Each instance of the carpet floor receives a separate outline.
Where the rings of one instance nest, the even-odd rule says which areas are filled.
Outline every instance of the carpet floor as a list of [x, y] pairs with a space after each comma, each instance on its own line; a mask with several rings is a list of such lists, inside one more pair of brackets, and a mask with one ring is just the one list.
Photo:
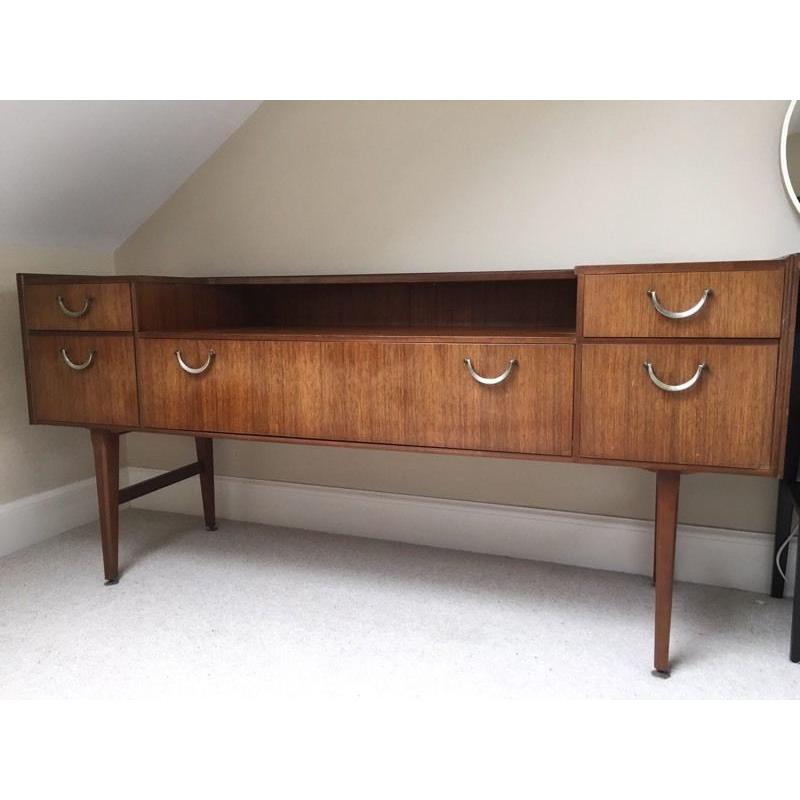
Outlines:
[[651, 677], [653, 590], [645, 577], [222, 520], [217, 532], [207, 532], [196, 517], [126, 509], [121, 519], [121, 583], [103, 586], [97, 523], [88, 525], [0, 559], [0, 698], [203, 698], [207, 697], [440, 699], [627, 698], [800, 698], [800, 667], [787, 660], [791, 603], [740, 591], [680, 583], [676, 585], [672, 632], [673, 672], [669, 681]]

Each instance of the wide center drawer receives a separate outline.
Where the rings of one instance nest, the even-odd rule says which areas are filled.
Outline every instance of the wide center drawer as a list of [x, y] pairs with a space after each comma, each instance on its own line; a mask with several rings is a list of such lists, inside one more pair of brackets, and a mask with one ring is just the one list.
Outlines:
[[[359, 341], [322, 342], [158, 339], [139, 339], [139, 361], [142, 419], [144, 427], [218, 432], [251, 433], [285, 437], [508, 452], [566, 455], [571, 453], [572, 401], [574, 345], [569, 344], [513, 345], [402, 343]], [[496, 378], [507, 372], [507, 378], [494, 384], [481, 383], [478, 378]], [[199, 369], [207, 364], [205, 370], [195, 374], [184, 369]], [[178, 362], [178, 350], [185, 367]]]
[[622, 274], [592, 274], [584, 276], [583, 303], [583, 336], [588, 337], [642, 337], [778, 338], [781, 333], [784, 270], [780, 268], [743, 271], [657, 272]]
[[580, 451], [582, 457], [652, 463], [758, 469], [770, 469], [778, 344], [596, 344], [583, 344], [581, 360]]

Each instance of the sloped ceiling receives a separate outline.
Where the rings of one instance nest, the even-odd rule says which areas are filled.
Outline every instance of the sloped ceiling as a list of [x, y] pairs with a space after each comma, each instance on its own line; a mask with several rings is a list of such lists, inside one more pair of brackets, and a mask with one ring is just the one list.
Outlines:
[[253, 113], [260, 103], [256, 101], [101, 101], [49, 102], [31, 101], [27, 102], [0, 102], [0, 242], [36, 245], [58, 245], [107, 250], [115, 249], [146, 219]]

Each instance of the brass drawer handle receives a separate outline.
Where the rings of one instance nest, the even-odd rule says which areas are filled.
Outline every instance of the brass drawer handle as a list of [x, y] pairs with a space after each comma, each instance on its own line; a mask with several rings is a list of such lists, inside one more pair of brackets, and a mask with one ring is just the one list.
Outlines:
[[175, 353], [177, 360], [181, 368], [186, 372], [193, 375], [203, 374], [210, 366], [215, 355], [214, 350], [209, 350], [206, 362], [201, 367], [190, 367], [183, 359], [181, 351], [177, 350]]
[[65, 364], [71, 369], [77, 371], [81, 371], [87, 369], [93, 362], [93, 360], [96, 350], [91, 350], [87, 359], [82, 363], [74, 363], [69, 357], [65, 348], [60, 349], [61, 356]]
[[495, 385], [500, 384], [506, 380], [510, 375], [514, 367], [518, 363], [516, 359], [511, 359], [508, 363], [507, 367], [503, 373], [498, 376], [493, 378], [489, 378], [482, 376], [475, 371], [470, 357], [465, 357], [464, 362], [469, 373], [472, 378], [479, 383], [485, 385]]
[[696, 315], [704, 306], [709, 297], [714, 292], [709, 288], [705, 289], [701, 298], [695, 305], [688, 309], [683, 311], [672, 311], [665, 308], [658, 300], [655, 290], [648, 289], [647, 294], [650, 299], [653, 306], [658, 313], [667, 318], [675, 320], [680, 319], [685, 319]]
[[71, 318], [79, 318], [88, 313], [92, 299], [91, 297], [86, 297], [82, 308], [76, 311], [69, 309], [66, 305], [62, 296], [57, 296], [57, 303], [59, 308], [63, 314]]
[[652, 383], [665, 392], [682, 392], [688, 390], [698, 382], [702, 373], [708, 367], [705, 362], [699, 364], [693, 377], [683, 383], [676, 385], [672, 385], [665, 383], [658, 378], [655, 373], [651, 362], [645, 362], [644, 366]]

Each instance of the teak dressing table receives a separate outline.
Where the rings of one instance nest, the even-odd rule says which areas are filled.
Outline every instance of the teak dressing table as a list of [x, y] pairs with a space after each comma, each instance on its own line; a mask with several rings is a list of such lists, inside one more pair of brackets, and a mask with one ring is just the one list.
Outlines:
[[[415, 450], [635, 466], [656, 471], [655, 556], [655, 671], [667, 675], [680, 473], [704, 471], [780, 476], [783, 470], [800, 260], [794, 256], [772, 261], [581, 267], [574, 270], [295, 277], [204, 278], [102, 277], [20, 274], [18, 282], [31, 423], [81, 426], [90, 429], [95, 460], [105, 577], [111, 584], [118, 579], [118, 504], [195, 475], [200, 477], [206, 527], [215, 528], [212, 438], [227, 438]], [[132, 429], [195, 436], [198, 461], [130, 487], [119, 488], [119, 436]]]

